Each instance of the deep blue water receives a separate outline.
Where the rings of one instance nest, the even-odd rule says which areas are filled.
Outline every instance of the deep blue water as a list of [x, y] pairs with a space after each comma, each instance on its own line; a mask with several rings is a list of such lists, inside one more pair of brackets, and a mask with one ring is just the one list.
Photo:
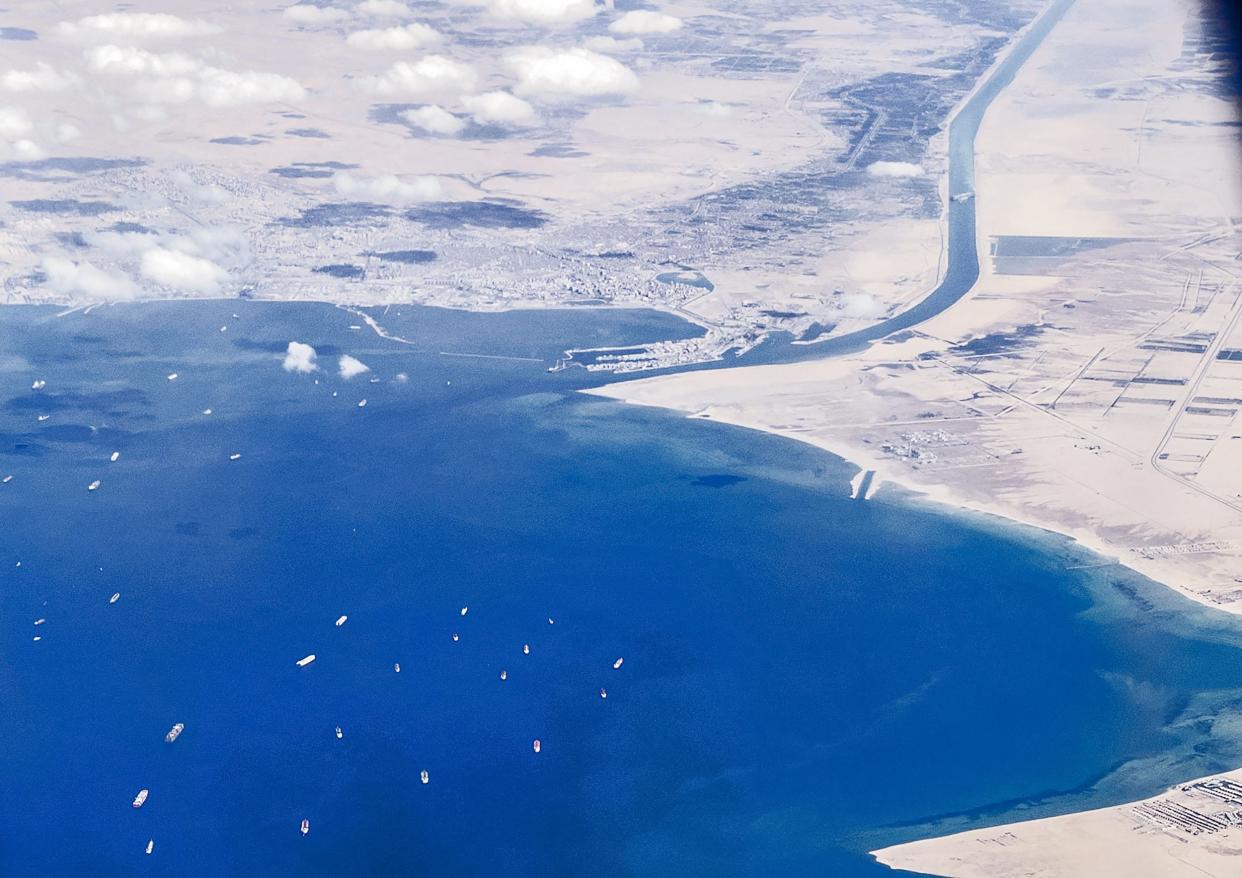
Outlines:
[[[933, 509], [889, 490], [868, 503], [847, 500], [852, 467], [796, 442], [579, 395], [585, 372], [545, 372], [567, 346], [638, 343], [689, 331], [673, 318], [648, 313], [567, 311], [477, 315], [409, 308], [384, 319], [413, 346], [348, 329], [355, 316], [326, 306], [207, 302], [120, 306], [58, 317], [49, 308], [0, 310], [0, 473], [15, 476], [0, 488], [0, 873], [5, 875], [882, 876], [865, 850], [930, 832], [1115, 802], [1242, 762], [1228, 729], [1238, 716], [1242, 671], [1239, 631], [1140, 579], [1111, 569], [1069, 569], [1093, 560], [1065, 541]], [[327, 355], [317, 377], [282, 372], [279, 351], [292, 339], [361, 358], [374, 371], [345, 383]], [[162, 736], [179, 720], [187, 729], [172, 746]], [[145, 786], [151, 799], [137, 812], [129, 802]]]

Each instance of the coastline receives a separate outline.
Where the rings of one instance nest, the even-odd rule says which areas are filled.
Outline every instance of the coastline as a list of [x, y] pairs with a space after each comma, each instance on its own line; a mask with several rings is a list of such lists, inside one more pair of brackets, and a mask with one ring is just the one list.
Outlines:
[[1214, 839], [1210, 844], [1188, 843], [1178, 820], [1185, 819], [1208, 826], [1227, 822], [1228, 812], [1220, 810], [1231, 805], [1231, 785], [1242, 782], [1242, 768], [1179, 784], [1158, 795], [1125, 804], [960, 833], [872, 850], [875, 861], [892, 869], [965, 878], [1025, 878], [1034, 874], [1051, 876], [1088, 875], [1097, 878], [1224, 878], [1236, 874], [1237, 857], [1242, 854], [1242, 834], [1234, 827], [1205, 830]]
[[[946, 483], [914, 478], [910, 473], [894, 465], [894, 459], [870, 446], [822, 436], [791, 428], [783, 428], [744, 414], [735, 407], [716, 405], [685, 407], [670, 401], [653, 401], [648, 394], [633, 392], [647, 383], [640, 379], [583, 389], [581, 393], [612, 399], [630, 404], [667, 408], [683, 412], [687, 418], [709, 420], [792, 439], [823, 450], [859, 468], [860, 472], [873, 471], [872, 493], [888, 482], [929, 503], [992, 517], [1013, 525], [1033, 528], [1067, 538], [1106, 561], [1101, 567], [1116, 564], [1158, 583], [1204, 607], [1235, 617], [1242, 616], [1242, 605], [1235, 603], [1224, 605], [1212, 601], [1208, 593], [1211, 580], [1202, 573], [1175, 569], [1161, 558], [1147, 558], [1136, 552], [1122, 554], [1091, 529], [996, 501], [989, 502], [968, 496]], [[758, 371], [785, 368], [779, 367], [738, 367]], [[719, 382], [724, 387], [727, 379]]]

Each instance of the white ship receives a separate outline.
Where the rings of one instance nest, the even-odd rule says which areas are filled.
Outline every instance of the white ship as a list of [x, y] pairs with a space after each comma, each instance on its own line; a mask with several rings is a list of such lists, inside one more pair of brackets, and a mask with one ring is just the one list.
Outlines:
[[358, 402], [357, 406], [361, 408], [361, 407], [365, 407], [367, 404], [367, 400], [364, 398]]
[[145, 788], [139, 791], [132, 803], [132, 807], [136, 809], [142, 807], [149, 797], [149, 790]]
[[120, 456], [120, 452], [113, 452], [110, 456], [110, 461], [115, 462], [119, 460]]
[[954, 202], [961, 203], [971, 200], [974, 196], [973, 192], [968, 191], [954, 195], [951, 200]]
[[501, 669], [499, 677], [501, 681], [507, 681], [507, 670]]
[[151, 855], [153, 851], [154, 844], [153, 840], [149, 840], [145, 848], [145, 852], [147, 855]]
[[167, 381], [175, 381], [179, 377], [179, 373], [173, 372], [175, 373], [170, 373], [167, 377]]
[[183, 723], [178, 722], [174, 724], [165, 736], [165, 741], [170, 744], [177, 740], [177, 739], [184, 730], [185, 727]]
[[296, 662], [297, 666], [304, 667], [308, 665], [316, 660], [316, 654], [310, 654]]
[[38, 379], [33, 382], [31, 389], [36, 391], [41, 390], [46, 386], [46, 381], [42, 379]]
[[98, 489], [101, 484], [101, 480], [95, 480], [88, 485], [88, 491], [94, 491]]
[[119, 592], [113, 594], [109, 599], [109, 603], [112, 604], [116, 603], [119, 600], [120, 594]]
[[614, 669], [619, 669], [622, 667], [624, 659], [619, 657], [614, 661], [613, 666]]
[[401, 669], [400, 664], [398, 663], [394, 663], [393, 668], [395, 673], [400, 673]]
[[606, 689], [602, 688], [600, 690], [600, 695], [601, 699], [605, 699], [607, 698], [607, 694]]
[[51, 416], [46, 414], [42, 414], [37, 416], [37, 422], [43, 422], [47, 421]]
[[420, 772], [420, 779], [422, 784], [429, 784], [429, 772], [425, 769]]
[[541, 752], [541, 743], [540, 739], [535, 739], [532, 746], [533, 748], [533, 752], [537, 754]]
[[335, 627], [342, 627], [347, 620], [348, 616], [346, 615], [340, 615], [335, 622]]
[[308, 835], [309, 831], [309, 820], [304, 818], [301, 822], [300, 827], [300, 833], [304, 836]]
[[341, 726], [335, 726], [335, 735], [338, 740], [343, 738], [343, 732]]
[[235, 461], [241, 458], [242, 455], [239, 453], [234, 453], [229, 456], [229, 461]]

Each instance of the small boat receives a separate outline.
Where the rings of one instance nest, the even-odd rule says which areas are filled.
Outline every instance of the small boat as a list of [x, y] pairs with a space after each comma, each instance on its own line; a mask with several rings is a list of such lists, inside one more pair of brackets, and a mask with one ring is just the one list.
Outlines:
[[145, 788], [139, 791], [132, 803], [132, 807], [136, 809], [141, 808], [147, 800], [149, 796], [149, 790]]
[[468, 606], [463, 606], [460, 611], [460, 615], [463, 617], [467, 615], [468, 611]]
[[115, 462], [119, 460], [120, 456], [120, 452], [114, 452], [110, 456], [110, 461]]
[[343, 738], [343, 733], [342, 729], [339, 725], [335, 727], [335, 735], [338, 740]]
[[400, 664], [398, 663], [394, 663], [393, 668], [395, 673], [400, 673], [401, 669]]
[[624, 659], [619, 657], [614, 661], [613, 666], [614, 669], [619, 669], [622, 667]]
[[229, 461], [235, 461], [241, 458], [241, 454], [235, 452], [229, 456]]
[[41, 390], [46, 386], [46, 381], [42, 379], [36, 379], [32, 384], [31, 389], [36, 391]]
[[961, 203], [971, 200], [974, 196], [974, 192], [967, 191], [953, 195], [951, 200], [954, 202]]
[[39, 618], [35, 620], [34, 625], [37, 626], [41, 625], [45, 623], [45, 618]]
[[111, 595], [109, 599], [109, 604], [115, 604], [119, 600], [120, 594], [119, 592]]
[[503, 669], [500, 672], [499, 677], [501, 681], [507, 681], [507, 670]]
[[316, 654], [310, 654], [296, 662], [297, 666], [304, 667], [312, 663], [316, 660]]
[[454, 642], [459, 642], [460, 638], [459, 633], [455, 632], [451, 635], [453, 643]]
[[367, 405], [367, 401], [364, 397], [364, 399], [360, 400], [357, 405], [360, 408], [364, 407]]
[[183, 723], [178, 722], [174, 724], [165, 736], [165, 741], [170, 744], [176, 741], [183, 731], [185, 727]]
[[428, 771], [424, 769], [420, 773], [420, 779], [421, 783], [425, 785], [429, 783], [429, 775]]
[[168, 375], [167, 378], [168, 381], [175, 381], [179, 377], [179, 373], [173, 372]]
[[145, 853], [150, 856], [153, 853], [154, 843], [152, 838], [148, 842], [145, 848]]
[[601, 699], [605, 699], [607, 698], [607, 694], [606, 689], [602, 688], [600, 690], [600, 695]]
[[209, 416], [213, 413], [211, 408], [207, 408], [202, 411], [202, 415]]
[[549, 625], [555, 625], [554, 620], [552, 617], [548, 617], [548, 621], [547, 619]]
[[347, 615], [340, 615], [335, 622], [335, 627], [342, 627], [346, 621], [348, 617]]
[[39, 642], [43, 639], [42, 638], [41, 636], [35, 635], [37, 636], [33, 636], [33, 642]]
[[88, 491], [94, 491], [98, 489], [101, 484], [101, 480], [93, 480], [88, 486]]
[[303, 818], [301, 822], [300, 827], [300, 833], [304, 836], [308, 835], [309, 831], [309, 823], [308, 819]]
[[533, 752], [537, 754], [541, 752], [541, 743], [540, 739], [535, 739], [532, 746], [533, 748]]
[[530, 653], [530, 649], [528, 644], [524, 644], [522, 650], [524, 655], [529, 655]]
[[5, 475], [1, 480], [0, 478], [0, 483], [7, 483], [11, 481], [13, 477], [10, 473], [9, 475]]
[[46, 414], [42, 414], [37, 416], [37, 422], [43, 422], [47, 421], [51, 416]]

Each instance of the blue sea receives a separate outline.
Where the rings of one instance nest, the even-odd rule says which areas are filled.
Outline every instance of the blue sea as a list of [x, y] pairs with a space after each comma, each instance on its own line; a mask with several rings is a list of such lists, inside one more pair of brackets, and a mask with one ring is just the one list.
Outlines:
[[[324, 305], [203, 302], [123, 305], [69, 313], [17, 306], [0, 310], [0, 478], [0, 618], [0, 874], [18, 875], [749, 876], [883, 876], [866, 850], [929, 834], [1119, 802], [1241, 763], [1242, 641], [1240, 627], [1052, 536], [938, 508], [891, 488], [864, 502], [848, 499], [852, 466], [798, 442], [577, 394], [599, 376], [546, 369], [569, 347], [649, 342], [697, 331], [671, 316], [630, 310], [472, 314], [412, 307], [371, 312], [399, 341], [378, 337], [354, 314]], [[281, 357], [291, 339], [315, 346], [322, 369], [310, 375], [283, 371]], [[346, 381], [335, 368], [345, 352], [372, 370]], [[186, 727], [174, 744], [163, 737], [175, 721]]]

